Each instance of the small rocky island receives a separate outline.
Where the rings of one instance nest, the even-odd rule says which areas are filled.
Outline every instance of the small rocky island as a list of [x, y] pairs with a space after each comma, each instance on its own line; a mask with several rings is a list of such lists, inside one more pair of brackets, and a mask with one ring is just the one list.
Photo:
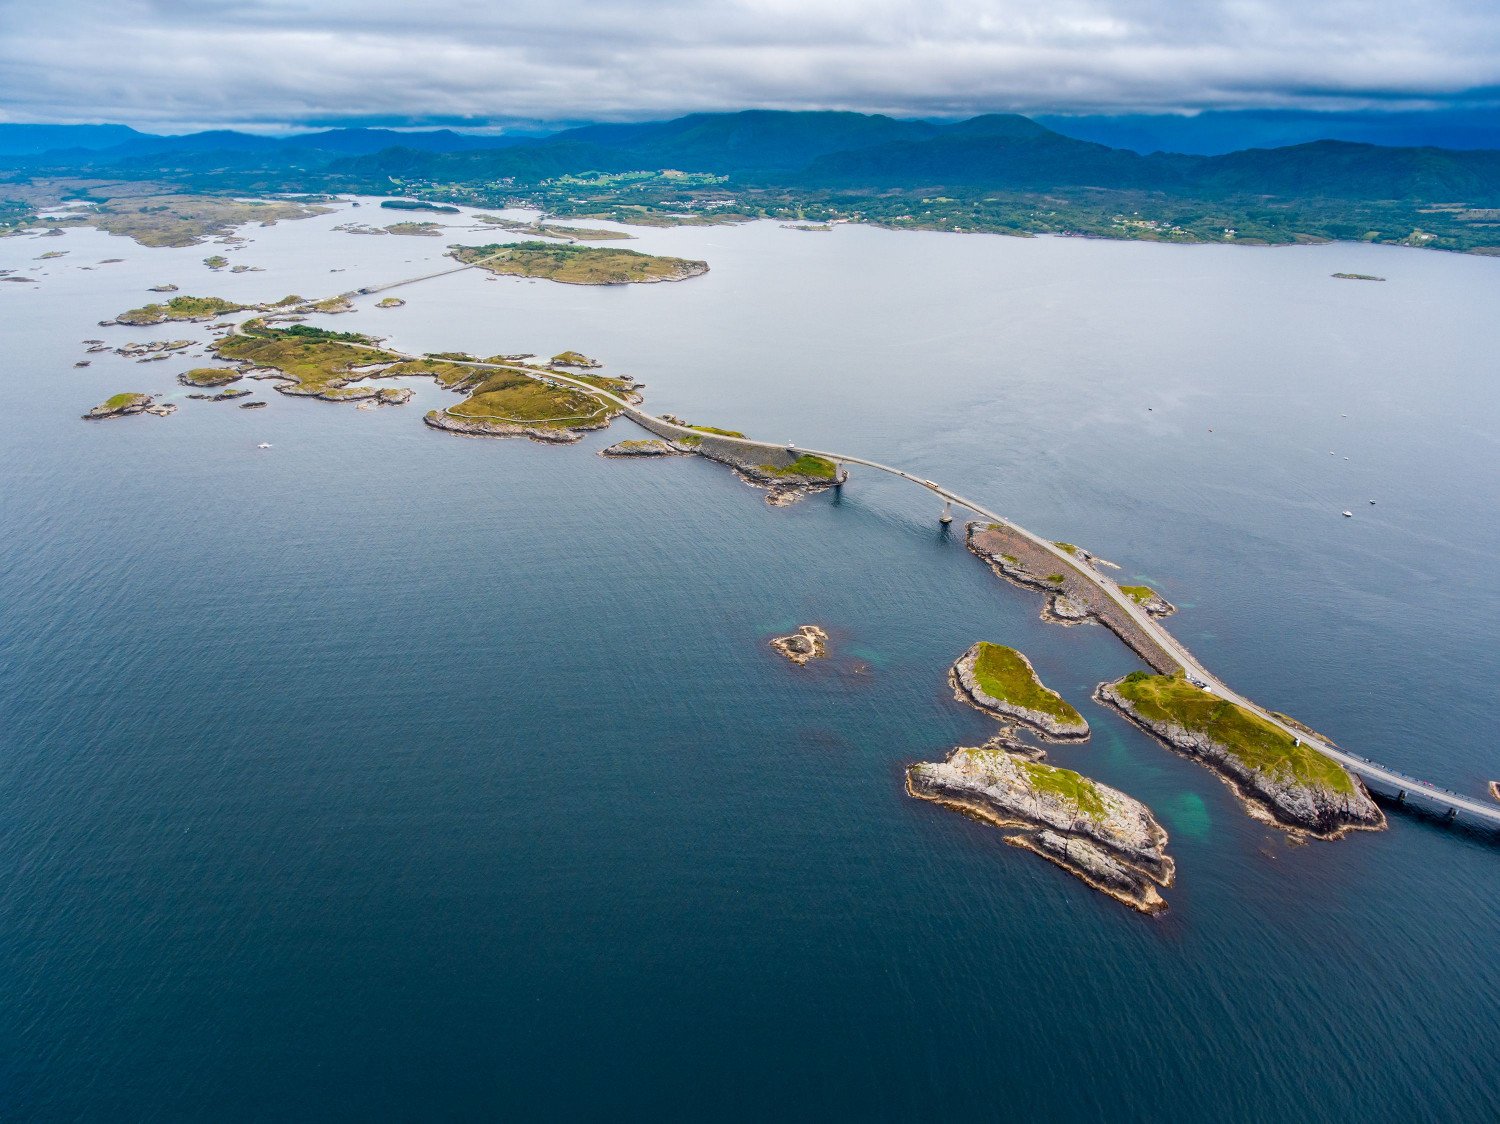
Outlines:
[[626, 439], [600, 450], [600, 455], [606, 457], [664, 457], [689, 455], [687, 450], [665, 441], [654, 439]]
[[114, 395], [82, 415], [85, 420], [101, 420], [149, 412], [162, 417], [175, 412], [176, 407], [170, 404], [155, 405], [153, 395], [136, 392], [126, 392]]
[[802, 625], [793, 634], [773, 638], [770, 642], [772, 648], [798, 666], [805, 666], [810, 660], [823, 658], [827, 655], [829, 638], [826, 631], [815, 625]]
[[1018, 722], [1053, 740], [1086, 740], [1090, 732], [1086, 719], [1059, 695], [1042, 684], [1029, 660], [1016, 649], [981, 641], [969, 648], [952, 666], [949, 677], [957, 699], [997, 718]]
[[1003, 838], [1007, 844], [1032, 851], [1097, 889], [1143, 913], [1157, 913], [1168, 908], [1157, 887], [1169, 887], [1175, 876], [1175, 862], [1166, 854], [1167, 834], [1145, 805], [1123, 793], [1068, 770], [1043, 763], [1044, 752], [1009, 740], [1003, 735], [982, 747], [957, 747], [944, 762], [920, 762], [907, 768], [906, 790], [916, 798], [932, 801], [1005, 829], [1016, 829]]
[[208, 388], [224, 386], [239, 380], [244, 375], [241, 370], [229, 368], [195, 368], [179, 374], [176, 379], [183, 385], [198, 388]]
[[1212, 769], [1238, 795], [1252, 816], [1297, 836], [1333, 840], [1352, 830], [1382, 830], [1387, 820], [1359, 780], [1336, 762], [1251, 712], [1192, 683], [1182, 676], [1150, 675], [1138, 670], [1113, 683], [1100, 684], [1094, 698], [1115, 708], [1168, 747], [1198, 760]]

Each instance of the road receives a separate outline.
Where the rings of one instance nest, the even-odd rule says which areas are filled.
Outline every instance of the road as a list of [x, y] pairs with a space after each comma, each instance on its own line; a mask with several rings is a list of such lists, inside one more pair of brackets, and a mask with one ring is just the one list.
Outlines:
[[[903, 479], [926, 489], [941, 498], [1021, 536], [1094, 585], [1183, 668], [1219, 696], [1250, 711], [1278, 729], [1331, 758], [1387, 796], [1428, 802], [1451, 818], [1462, 816], [1500, 832], [1500, 804], [1468, 797], [1415, 778], [1346, 751], [1305, 730], [1295, 728], [1269, 710], [1234, 691], [1199, 662], [1163, 625], [1117, 587], [1116, 583], [1042, 537], [931, 480], [876, 461], [844, 453], [763, 442], [714, 434], [713, 440], [750, 448], [779, 449], [820, 457], [842, 465], [855, 464]], [[584, 381], [549, 369], [545, 371], [524, 365], [447, 360], [462, 366], [519, 372], [542, 381], [569, 385], [620, 407], [625, 414], [651, 432], [661, 434], [662, 430], [701, 439], [704, 433], [645, 413], [632, 403]], [[360, 290], [365, 295], [479, 266], [479, 262], [454, 269]], [[404, 354], [385, 347], [378, 349], [399, 355]]]

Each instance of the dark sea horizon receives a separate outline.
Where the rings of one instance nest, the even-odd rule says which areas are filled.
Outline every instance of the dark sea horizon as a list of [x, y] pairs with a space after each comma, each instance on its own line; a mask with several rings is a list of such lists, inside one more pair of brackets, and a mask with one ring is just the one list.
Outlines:
[[[84, 353], [80, 340], [201, 339], [203, 326], [95, 327], [169, 281], [184, 293], [261, 300], [326, 293], [431, 270], [447, 243], [496, 240], [453, 215], [445, 238], [359, 237], [331, 229], [371, 210], [241, 230], [247, 245], [155, 250], [89, 230], [0, 240], [0, 264], [38, 282], [0, 285], [7, 354], [0, 474], [0, 1117], [18, 1120], [699, 1119], [1488, 1120], [1500, 1094], [1500, 846], [1396, 813], [1387, 832], [1299, 846], [1247, 816], [1222, 782], [1089, 700], [1095, 685], [1141, 665], [1109, 632], [1043, 623], [1039, 598], [991, 575], [923, 491], [854, 468], [847, 488], [776, 509], [722, 467], [699, 459], [606, 461], [597, 450], [641, 432], [625, 421], [565, 448], [438, 434], [420, 416], [453, 398], [418, 379], [412, 404], [370, 411], [265, 393], [266, 410], [187, 400], [173, 376], [201, 359], [150, 363]], [[1500, 773], [1493, 718], [1499, 663], [1499, 260], [1352, 244], [1266, 249], [839, 229], [815, 234], [761, 224], [636, 231], [629, 248], [707, 259], [711, 273], [683, 283], [588, 289], [462, 273], [398, 291], [408, 305], [314, 321], [384, 336], [404, 351], [583, 352], [645, 382], [647, 408], [780, 441], [865, 455], [938, 481], [1040, 533], [1085, 546], [1180, 606], [1167, 627], [1233, 687], [1369, 757], [1475, 796]], [[1093, 739], [1048, 757], [1146, 802], [1168, 831], [1179, 874], [1162, 917], [1141, 917], [967, 818], [905, 795], [903, 767], [988, 738], [995, 724], [951, 698], [947, 666], [980, 638], [1015, 646], [1093, 725]], [[127, 389], [167, 395], [177, 414], [83, 423], [84, 410]], [[804, 622], [830, 631], [832, 658], [798, 670], [766, 642]], [[212, 273], [201, 259], [219, 251], [264, 272]]]

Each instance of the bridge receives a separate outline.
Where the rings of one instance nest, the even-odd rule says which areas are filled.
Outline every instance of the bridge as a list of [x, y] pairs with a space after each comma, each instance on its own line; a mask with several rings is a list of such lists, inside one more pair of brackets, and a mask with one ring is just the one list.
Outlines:
[[[1349, 752], [1306, 729], [1292, 726], [1285, 719], [1232, 690], [1191, 654], [1164, 626], [1121, 590], [1115, 582], [1047, 540], [942, 485], [899, 468], [850, 454], [764, 442], [701, 431], [649, 414], [632, 403], [588, 382], [549, 369], [544, 371], [521, 364], [445, 360], [460, 365], [520, 373], [544, 382], [566, 385], [617, 406], [630, 419], [658, 436], [705, 439], [767, 454], [794, 454], [820, 457], [835, 464], [835, 477], [841, 484], [844, 466], [854, 464], [887, 474], [926, 489], [944, 501], [942, 522], [950, 522], [952, 506], [960, 507], [1023, 538], [1092, 585], [1187, 673], [1219, 696], [1246, 709], [1274, 727], [1332, 759], [1357, 776], [1375, 793], [1400, 806], [1422, 810], [1452, 824], [1460, 821], [1500, 833], [1500, 803], [1462, 795]], [[485, 260], [382, 285], [362, 288], [346, 296], [370, 294], [481, 266]], [[402, 355], [387, 346], [379, 350]], [[423, 356], [405, 355], [418, 361]]]
[[[1217, 695], [1248, 710], [1281, 731], [1334, 760], [1362, 779], [1371, 791], [1401, 805], [1415, 807], [1454, 823], [1462, 816], [1465, 821], [1500, 833], [1500, 803], [1472, 798], [1426, 782], [1343, 749], [1308, 730], [1292, 726], [1274, 712], [1237, 693], [1212, 673], [1154, 618], [1107, 577], [1078, 560], [1051, 541], [1029, 531], [1001, 515], [936, 482], [898, 468], [851, 454], [792, 445], [780, 446], [754, 440], [713, 434], [711, 440], [745, 448], [816, 456], [835, 463], [836, 479], [851, 464], [888, 474], [928, 490], [944, 501], [943, 516], [955, 505], [1020, 536], [1092, 584], [1188, 673]], [[547, 380], [565, 383], [619, 406], [627, 416], [658, 436], [705, 438], [704, 432], [650, 415], [621, 398], [585, 382], [560, 373], [502, 364], [473, 364], [517, 371]]]

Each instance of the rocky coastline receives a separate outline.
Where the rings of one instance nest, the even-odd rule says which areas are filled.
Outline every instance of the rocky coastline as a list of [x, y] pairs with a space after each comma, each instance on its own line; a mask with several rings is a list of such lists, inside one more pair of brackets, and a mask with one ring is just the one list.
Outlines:
[[430, 411], [422, 419], [428, 426], [445, 432], [474, 437], [506, 438], [521, 437], [539, 442], [553, 444], [570, 444], [579, 441], [585, 432], [607, 428], [613, 416], [567, 428], [553, 428], [491, 420], [459, 418], [442, 411]]
[[133, 415], [146, 412], [153, 404], [154, 400], [153, 396], [142, 393], [124, 393], [113, 397], [94, 407], [81, 417], [85, 420], [102, 420]]
[[1352, 830], [1384, 830], [1387, 820], [1357, 777], [1349, 774], [1350, 791], [1345, 792], [1271, 776], [1246, 764], [1223, 745], [1202, 732], [1190, 730], [1178, 724], [1148, 717], [1118, 691], [1116, 683], [1101, 683], [1093, 694], [1096, 701], [1115, 709], [1166, 746], [1207, 766], [1231, 788], [1254, 818], [1297, 836], [1327, 840], [1338, 839]]
[[[954, 690], [956, 699], [996, 718], [1018, 722], [1032, 729], [1046, 738], [1057, 741], [1083, 741], [1090, 737], [1090, 728], [1080, 715], [1078, 722], [1066, 721], [1043, 711], [1022, 706], [1008, 700], [997, 699], [985, 691], [975, 673], [982, 644], [975, 643], [950, 668], [949, 681]], [[1040, 689], [1045, 691], [1030, 662], [1022, 653], [1015, 652]]]
[[906, 773], [906, 789], [911, 796], [943, 805], [1004, 829], [1015, 829], [1003, 841], [1041, 856], [1096, 889], [1142, 913], [1155, 914], [1168, 908], [1157, 887], [1169, 887], [1175, 879], [1175, 861], [1166, 854], [1167, 834], [1144, 804], [1117, 790], [1041, 762], [1042, 750], [1016, 747], [1000, 737], [981, 747], [957, 747], [945, 761], [911, 764]]
[[661, 440], [650, 439], [646, 440], [624, 440], [600, 450], [598, 455], [605, 457], [671, 457], [689, 455], [689, 450], [677, 445]]
[[1070, 564], [1038, 546], [1028, 538], [1001, 525], [973, 521], [966, 526], [966, 542], [969, 550], [990, 565], [995, 574], [1016, 585], [1046, 594], [1049, 598], [1041, 613], [1042, 619], [1056, 623], [1077, 624], [1093, 620], [1113, 632], [1153, 670], [1165, 675], [1182, 671], [1180, 664], [1120, 606], [1104, 593], [1093, 580], [1075, 567], [1091, 565], [1086, 557]]

